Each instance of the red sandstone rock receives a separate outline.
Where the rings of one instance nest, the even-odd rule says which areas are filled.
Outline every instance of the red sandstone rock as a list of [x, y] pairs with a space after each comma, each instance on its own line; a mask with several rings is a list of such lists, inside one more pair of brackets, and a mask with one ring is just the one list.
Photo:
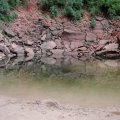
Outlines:
[[94, 34], [96, 35], [98, 39], [104, 39], [103, 34], [104, 36], [104, 31], [100, 29], [101, 30], [93, 30]]
[[71, 44], [71, 46], [70, 46], [72, 50], [78, 48], [78, 47], [82, 47], [83, 46], [83, 42], [79, 41], [72, 41]]
[[97, 21], [96, 24], [95, 28], [93, 29], [98, 30], [102, 30], [103, 28], [103, 24], [102, 26], [101, 22]]
[[118, 46], [120, 46], [116, 43], [112, 43], [107, 45], [104, 47], [106, 50], [111, 50], [118, 49]]
[[51, 21], [50, 20], [44, 21], [46, 20], [42, 20], [42, 22], [45, 28], [46, 27], [50, 27], [51, 25]]
[[91, 33], [87, 33], [86, 37], [86, 41], [96, 41], [96, 39], [97, 39], [95, 34]]
[[99, 43], [99, 45], [105, 45], [110, 42], [109, 41], [109, 40], [100, 40]]

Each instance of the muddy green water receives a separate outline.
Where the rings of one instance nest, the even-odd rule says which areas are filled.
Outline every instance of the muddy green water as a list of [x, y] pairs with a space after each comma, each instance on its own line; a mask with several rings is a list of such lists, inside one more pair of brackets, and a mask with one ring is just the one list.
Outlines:
[[7, 96], [18, 97], [26, 99], [51, 99], [56, 100], [63, 103], [69, 103], [83, 105], [101, 105], [99, 106], [106, 105], [120, 105], [120, 61], [118, 60], [114, 61], [106, 60], [108, 61], [103, 61], [95, 60], [97, 61], [87, 62], [83, 62], [81, 61], [75, 65], [70, 65], [66, 64], [62, 65], [49, 65], [30, 62], [26, 64], [9, 67], [0, 69], [0, 95], [3, 96]]

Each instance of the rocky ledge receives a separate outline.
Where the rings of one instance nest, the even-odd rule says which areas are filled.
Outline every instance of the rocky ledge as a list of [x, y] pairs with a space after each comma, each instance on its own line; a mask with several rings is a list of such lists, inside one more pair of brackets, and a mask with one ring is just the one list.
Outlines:
[[[115, 24], [115, 23], [100, 17], [96, 17], [96, 26], [93, 30], [90, 26], [90, 23], [88, 18], [85, 16], [81, 22], [82, 23], [63, 22], [62, 20], [62, 22], [55, 20], [51, 20], [48, 22], [47, 20], [39, 18], [38, 20], [34, 21], [34, 27], [33, 27], [26, 32], [23, 33], [17, 32], [9, 27], [4, 28], [4, 29], [0, 35], [0, 59], [4, 58], [5, 56], [8, 57], [17, 57], [24, 56], [30, 59], [27, 60], [31, 60], [36, 55], [40, 55], [55, 58], [63, 58], [66, 56], [71, 56], [74, 58], [79, 59], [84, 56], [87, 57], [92, 57], [90, 56], [107, 58], [111, 59], [112, 58], [120, 58], [120, 27]], [[118, 21], [119, 25], [120, 21]]]

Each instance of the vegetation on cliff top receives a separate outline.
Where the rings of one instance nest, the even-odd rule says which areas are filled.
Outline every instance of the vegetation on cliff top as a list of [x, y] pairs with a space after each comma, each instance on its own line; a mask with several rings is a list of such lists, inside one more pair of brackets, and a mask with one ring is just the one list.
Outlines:
[[64, 15], [71, 19], [76, 20], [80, 19], [81, 18], [83, 13], [83, 9], [88, 9], [88, 12], [89, 10], [92, 16], [99, 15], [104, 15], [106, 17], [113, 18], [120, 15], [120, 0], [43, 0], [39, 0], [42, 5], [43, 9], [48, 11], [49, 10], [51, 14], [52, 17], [56, 17], [57, 15], [56, 13], [60, 12]]
[[[43, 10], [49, 11], [51, 15], [52, 18], [55, 18], [59, 13], [67, 17], [72, 20], [77, 20], [81, 19], [81, 18], [83, 14], [83, 9], [88, 9], [92, 16], [99, 15], [104, 15], [106, 17], [113, 18], [119, 16], [120, 16], [120, 0], [38, 0], [38, 4], [40, 4], [42, 6]], [[29, 2], [29, 0], [0, 0], [0, 20], [9, 21], [17, 17], [15, 16], [17, 15], [13, 14], [11, 16], [11, 12], [10, 11], [16, 8], [20, 5]]]

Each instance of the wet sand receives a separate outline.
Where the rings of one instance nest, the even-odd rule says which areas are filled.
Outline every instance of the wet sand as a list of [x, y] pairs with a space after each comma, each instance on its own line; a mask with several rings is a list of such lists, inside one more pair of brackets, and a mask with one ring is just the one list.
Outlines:
[[92, 105], [88, 107], [86, 105], [85, 107], [77, 105], [69, 104], [62, 104], [57, 101], [51, 100], [29, 100], [18, 98], [5, 97], [1, 96], [0, 99], [0, 120], [120, 120], [120, 106], [111, 106], [93, 107]]

